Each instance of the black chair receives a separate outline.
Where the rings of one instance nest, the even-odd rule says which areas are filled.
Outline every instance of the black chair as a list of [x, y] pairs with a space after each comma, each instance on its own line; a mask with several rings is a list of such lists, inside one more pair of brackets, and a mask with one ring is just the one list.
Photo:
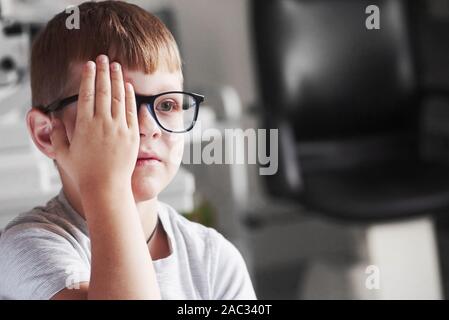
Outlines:
[[[364, 222], [404, 218], [425, 213], [449, 210], [449, 178], [448, 135], [444, 136], [444, 130], [437, 130], [438, 123], [448, 126], [449, 94], [449, 83], [433, 87], [421, 79], [424, 72], [420, 51], [418, 23], [420, 11], [416, 6], [422, 5], [422, 1], [383, 0], [379, 1], [349, 0], [254, 0], [251, 4], [251, 24], [253, 28], [257, 72], [260, 80], [261, 111], [265, 128], [279, 128], [279, 169], [276, 175], [266, 177], [267, 187], [271, 196], [294, 200], [310, 209], [334, 218]], [[380, 8], [380, 30], [367, 30], [365, 7], [374, 4]]]

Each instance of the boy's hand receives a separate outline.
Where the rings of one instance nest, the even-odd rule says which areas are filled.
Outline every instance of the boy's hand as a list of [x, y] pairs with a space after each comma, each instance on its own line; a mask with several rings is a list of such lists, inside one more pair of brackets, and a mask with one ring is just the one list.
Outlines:
[[72, 179], [78, 187], [80, 192], [88, 192], [94, 189], [100, 188], [131, 185], [131, 178], [137, 159], [139, 144], [139, 133], [137, 113], [134, 91], [132, 85], [128, 83], [124, 86], [122, 70], [118, 63], [109, 64], [108, 58], [102, 55], [97, 58], [97, 63], [90, 61], [86, 63], [83, 70], [77, 106], [76, 124], [71, 142], [69, 143], [64, 126], [61, 120], [57, 119], [51, 134], [51, 140], [55, 150], [55, 157], [58, 164]]
[[55, 148], [55, 157], [58, 163], [79, 189], [83, 213], [86, 219], [90, 235], [92, 259], [91, 273], [87, 295], [87, 299], [161, 299], [160, 291], [132, 190], [131, 179], [135, 167], [140, 142], [135, 97], [132, 87], [128, 84], [124, 87], [121, 69], [115, 71], [112, 65], [110, 74], [108, 61], [101, 63], [97, 58], [97, 70], [91, 67], [93, 62], [88, 63], [83, 72], [80, 88], [75, 128], [71, 141], [69, 143], [63, 126], [57, 126], [50, 136]]

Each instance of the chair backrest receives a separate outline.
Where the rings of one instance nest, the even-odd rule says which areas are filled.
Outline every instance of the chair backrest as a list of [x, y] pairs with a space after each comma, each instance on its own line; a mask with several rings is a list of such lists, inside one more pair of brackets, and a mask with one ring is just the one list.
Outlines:
[[414, 58], [412, 54], [406, 0], [386, 0], [374, 1], [380, 10], [380, 29], [367, 30], [366, 21], [370, 15], [365, 9], [374, 2], [366, 0], [266, 0], [262, 1], [254, 0], [252, 4], [252, 17], [256, 56], [262, 102], [268, 119], [284, 118], [293, 123], [294, 137], [299, 140], [324, 140], [333, 138], [381, 134], [385, 132], [414, 130], [417, 126], [418, 106], [414, 98], [416, 83]]

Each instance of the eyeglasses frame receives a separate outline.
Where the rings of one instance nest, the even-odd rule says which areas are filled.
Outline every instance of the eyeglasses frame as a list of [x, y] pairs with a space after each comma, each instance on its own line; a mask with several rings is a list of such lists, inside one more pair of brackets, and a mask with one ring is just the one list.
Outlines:
[[[157, 123], [159, 127], [166, 131], [170, 133], [184, 133], [190, 131], [194, 126], [197, 120], [200, 104], [206, 100], [204, 96], [196, 93], [181, 91], [168, 91], [153, 95], [149, 96], [137, 94], [135, 96], [136, 100], [136, 104], [138, 111], [142, 104], [145, 104], [153, 118]], [[191, 96], [195, 101], [195, 110], [194, 117], [192, 123], [188, 128], [181, 131], [177, 131], [168, 129], [163, 126], [160, 122], [155, 113], [154, 108], [155, 108], [154, 103], [157, 98], [167, 94], [183, 94]], [[74, 95], [63, 99], [57, 100], [51, 103], [44, 108], [46, 114], [59, 111], [68, 105], [78, 100], [79, 95]]]

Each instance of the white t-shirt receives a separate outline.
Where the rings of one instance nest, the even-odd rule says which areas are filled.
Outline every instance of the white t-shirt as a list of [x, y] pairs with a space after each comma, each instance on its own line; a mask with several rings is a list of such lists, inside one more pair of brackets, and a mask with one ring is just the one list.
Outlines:
[[[58, 292], [79, 282], [90, 281], [91, 257], [89, 233], [86, 222], [74, 209], [67, 200], [62, 189], [58, 195], [48, 201], [45, 207], [40, 206], [21, 214], [7, 225], [0, 238], [0, 297], [8, 299], [49, 299]], [[188, 220], [165, 203], [158, 202], [158, 213], [163, 227], [168, 236], [171, 253], [168, 257], [153, 261], [162, 299], [206, 299], [217, 300], [240, 299], [256, 299], [256, 297], [247, 268], [242, 256], [235, 246], [214, 229]]]

